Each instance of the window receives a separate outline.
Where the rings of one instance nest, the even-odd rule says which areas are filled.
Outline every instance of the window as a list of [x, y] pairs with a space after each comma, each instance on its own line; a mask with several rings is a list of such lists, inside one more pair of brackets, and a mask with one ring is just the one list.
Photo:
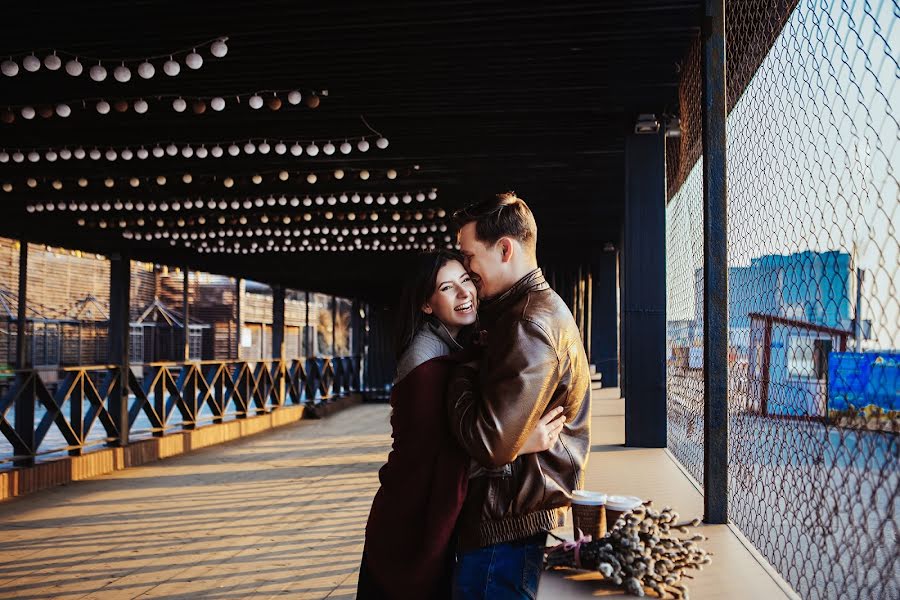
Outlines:
[[131, 364], [142, 364], [144, 361], [144, 334], [143, 327], [137, 326], [132, 326], [130, 329], [130, 337], [129, 360]]
[[787, 369], [789, 377], [809, 379], [824, 379], [827, 372], [827, 358], [833, 341], [829, 338], [820, 338], [804, 336], [792, 336], [788, 338], [787, 351]]
[[198, 328], [189, 328], [189, 360], [202, 360], [202, 344], [203, 330]]

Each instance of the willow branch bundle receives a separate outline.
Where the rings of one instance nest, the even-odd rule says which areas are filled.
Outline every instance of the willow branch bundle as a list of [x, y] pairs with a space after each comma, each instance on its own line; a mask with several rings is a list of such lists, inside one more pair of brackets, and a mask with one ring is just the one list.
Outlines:
[[547, 554], [545, 564], [547, 568], [564, 567], [596, 570], [615, 585], [620, 587], [628, 594], [644, 597], [647, 589], [654, 591], [660, 598], [688, 599], [688, 589], [683, 580], [692, 578], [688, 571], [698, 571], [711, 562], [711, 554], [696, 544], [708, 538], [699, 534], [691, 535], [689, 528], [700, 525], [700, 519], [679, 523], [679, 515], [669, 507], [657, 512], [648, 501], [630, 513], [622, 516], [610, 532], [600, 540], [558, 546]]

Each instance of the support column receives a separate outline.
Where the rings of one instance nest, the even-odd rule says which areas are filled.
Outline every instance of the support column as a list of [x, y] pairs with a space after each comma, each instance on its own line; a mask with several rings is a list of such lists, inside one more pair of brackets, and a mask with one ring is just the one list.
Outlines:
[[590, 323], [590, 356], [591, 362], [602, 376], [602, 387], [617, 387], [619, 383], [619, 328], [617, 294], [618, 282], [617, 261], [617, 253], [614, 247], [601, 250], [595, 255], [592, 266], [590, 300], [591, 304]]
[[110, 258], [110, 292], [109, 341], [109, 363], [120, 367], [117, 386], [110, 398], [110, 413], [119, 433], [119, 437], [115, 445], [126, 446], [129, 442], [128, 400], [129, 396], [128, 377], [130, 366], [130, 309], [131, 263], [129, 256], [123, 253], [115, 253]]
[[666, 185], [664, 132], [630, 134], [626, 137], [625, 170], [626, 195], [624, 229], [624, 296], [623, 305], [625, 337], [623, 360], [625, 364], [625, 437], [627, 446], [665, 448], [667, 441], [666, 431], [665, 326], [666, 287], [665, 272], [665, 225]]
[[184, 345], [184, 350], [183, 357], [185, 362], [190, 361], [190, 331], [189, 327], [190, 321], [189, 296], [189, 277], [190, 271], [188, 266], [183, 266], [183, 287], [182, 292], [183, 298], [183, 323]]
[[273, 315], [272, 338], [272, 358], [276, 360], [284, 358], [285, 311], [285, 287], [278, 284], [273, 287]]
[[19, 268], [16, 349], [16, 386], [20, 391], [15, 401], [15, 429], [18, 441], [14, 440], [13, 451], [15, 455], [23, 457], [14, 461], [14, 466], [30, 466], [34, 465], [35, 439], [35, 395], [29, 374], [23, 371], [32, 367], [28, 359], [27, 334], [27, 281], [28, 259], [28, 239], [19, 239]]
[[244, 287], [242, 278], [237, 278], [235, 282], [235, 302], [236, 338], [235, 359], [240, 361], [242, 356], [243, 311], [242, 307], [243, 291]]
[[727, 489], [728, 441], [728, 381], [727, 376], [728, 324], [727, 211], [726, 160], [726, 53], [724, 0], [706, 0], [704, 26], [702, 34], [702, 115], [704, 227], [704, 512], [704, 522], [723, 525], [728, 519]]
[[304, 347], [303, 352], [306, 359], [314, 357], [310, 319], [310, 291], [305, 291], [305, 320], [306, 326], [304, 329]]

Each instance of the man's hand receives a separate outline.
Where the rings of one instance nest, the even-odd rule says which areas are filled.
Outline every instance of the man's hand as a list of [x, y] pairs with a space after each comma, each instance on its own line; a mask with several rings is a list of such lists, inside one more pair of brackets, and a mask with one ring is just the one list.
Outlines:
[[563, 407], [557, 407], [546, 414], [541, 418], [536, 426], [531, 432], [519, 452], [519, 455], [541, 452], [552, 448], [555, 444], [565, 424], [566, 418], [562, 415]]

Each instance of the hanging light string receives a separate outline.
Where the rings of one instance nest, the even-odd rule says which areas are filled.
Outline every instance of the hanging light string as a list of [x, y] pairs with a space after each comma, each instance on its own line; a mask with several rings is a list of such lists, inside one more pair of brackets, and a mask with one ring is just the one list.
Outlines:
[[[205, 159], [257, 154], [266, 155], [273, 153], [280, 156], [331, 156], [339, 152], [344, 155], [350, 154], [355, 146], [349, 140], [359, 141], [355, 145], [360, 152], [367, 152], [371, 146], [368, 140], [378, 136], [374, 141], [375, 148], [386, 149], [390, 142], [378, 132], [361, 136], [333, 136], [315, 139], [309, 138], [299, 138], [283, 139], [258, 137], [238, 140], [190, 143], [167, 141], [138, 145], [132, 144], [86, 149], [82, 146], [55, 148], [20, 148], [0, 150], [0, 163], [36, 163], [44, 160], [50, 162], [87, 159], [113, 162], [120, 159], [126, 161], [138, 159], [177, 157]], [[344, 140], [336, 146], [331, 140]]]
[[[332, 171], [321, 173], [281, 169], [276, 169], [224, 176], [219, 173], [194, 174], [185, 171], [179, 177], [163, 174], [152, 176], [94, 177], [90, 178], [84, 177], [42, 178], [29, 177], [24, 180], [25, 187], [32, 189], [48, 185], [54, 190], [59, 191], [90, 187], [93, 180], [95, 187], [100, 180], [105, 188], [110, 189], [120, 186], [135, 188], [145, 187], [158, 188], [180, 180], [184, 185], [220, 183], [225, 189], [232, 189], [238, 184], [260, 185], [265, 182], [274, 182], [278, 185], [303, 181], [310, 185], [314, 185], [328, 178], [333, 181], [339, 181], [353, 175], [362, 181], [367, 181], [374, 177], [383, 177], [388, 180], [396, 180], [400, 175], [397, 169], [336, 168]], [[6, 180], [0, 186], [5, 193], [13, 193], [17, 188], [12, 180]], [[406, 177], [418, 169], [414, 166], [403, 171]]]
[[[314, 197], [306, 196], [302, 199], [295, 195], [289, 198], [285, 195], [249, 198], [206, 198], [166, 200], [120, 199], [99, 201], [48, 201], [36, 202], [25, 205], [28, 213], [61, 211], [80, 212], [157, 212], [161, 212], [203, 209], [223, 211], [281, 206], [302, 207], [331, 207], [349, 204], [383, 207], [383, 210], [376, 209], [370, 212], [382, 212], [392, 210], [387, 207], [398, 207], [402, 204], [410, 205], [414, 200], [419, 203], [436, 200], [438, 196], [436, 187], [426, 192], [421, 190], [414, 192], [384, 194], [380, 193], [376, 196], [371, 193], [349, 192]], [[337, 219], [346, 218], [353, 221], [358, 217], [355, 213], [337, 213]], [[360, 219], [369, 218], [361, 214]], [[329, 219], [328, 213], [323, 213]]]
[[[85, 72], [85, 67], [80, 58], [89, 64], [87, 72], [92, 80], [98, 82], [106, 81], [108, 72], [104, 64], [113, 67], [113, 78], [120, 83], [125, 83], [131, 80], [133, 67], [142, 79], [152, 79], [156, 73], [156, 67], [151, 61], [166, 59], [162, 66], [164, 74], [173, 78], [181, 73], [181, 63], [174, 59], [184, 54], [184, 63], [189, 69], [196, 70], [203, 66], [204, 60], [198, 49], [208, 48], [211, 56], [215, 58], [224, 58], [228, 51], [228, 36], [221, 36], [172, 51], [157, 55], [141, 57], [94, 57], [61, 49], [45, 48], [9, 54], [0, 64], [0, 73], [7, 77], [16, 77], [20, 71], [20, 62], [24, 72], [37, 72], [43, 67], [50, 71], [59, 71], [63, 66], [61, 56], [73, 57], [64, 64], [64, 72], [76, 78]], [[45, 54], [43, 61], [36, 55]]]
[[[194, 114], [205, 114], [208, 107], [214, 112], [224, 111], [232, 97], [238, 105], [244, 101], [252, 109], [257, 110], [265, 106], [274, 111], [280, 110], [283, 105], [281, 94], [292, 105], [297, 105], [302, 102], [312, 110], [320, 106], [321, 98], [328, 95], [328, 90], [311, 91], [305, 96], [297, 89], [282, 89], [280, 90], [258, 90], [253, 92], [233, 93], [208, 96], [200, 96], [169, 94], [147, 96], [146, 98], [160, 102], [171, 100], [170, 109], [178, 113], [186, 112], [189, 106]], [[143, 97], [114, 99], [111, 103], [102, 97], [92, 97], [62, 101], [55, 104], [40, 104], [8, 105], [0, 114], [0, 123], [11, 124], [17, 121], [16, 112], [25, 120], [33, 120], [37, 116], [48, 119], [54, 117], [68, 118], [72, 113], [74, 107], [87, 111], [92, 107], [98, 114], [105, 115], [113, 112], [124, 113], [132, 110], [139, 114], [148, 113], [151, 104]]]

